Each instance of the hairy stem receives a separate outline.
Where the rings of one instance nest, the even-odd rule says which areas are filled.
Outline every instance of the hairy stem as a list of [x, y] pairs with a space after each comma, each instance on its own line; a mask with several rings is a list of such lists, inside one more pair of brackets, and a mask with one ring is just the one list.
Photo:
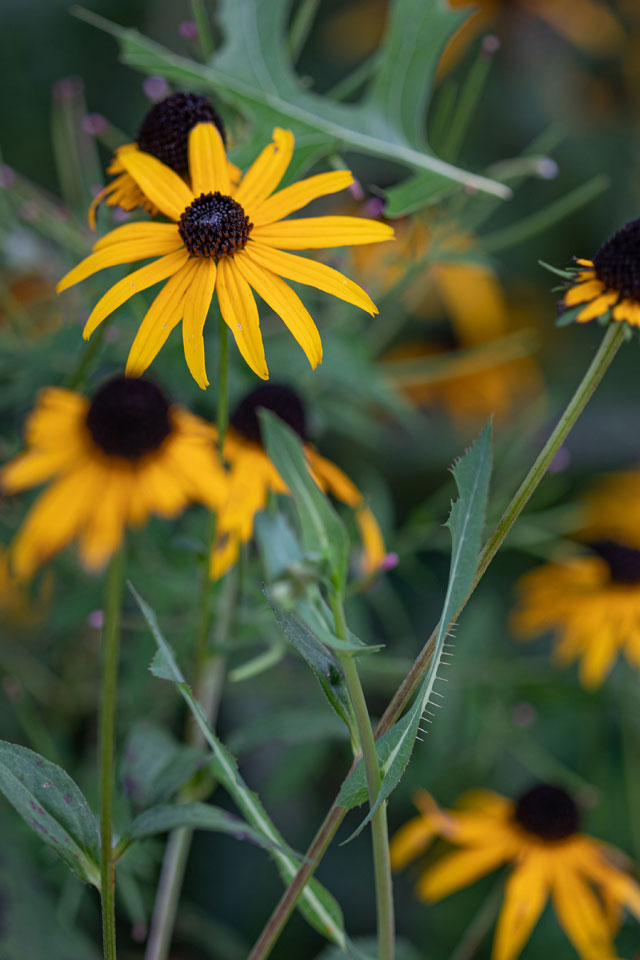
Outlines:
[[124, 582], [124, 546], [112, 558], [107, 574], [106, 585], [105, 620], [102, 639], [103, 647], [102, 681], [100, 719], [100, 824], [101, 846], [101, 899], [104, 960], [116, 960], [115, 897], [115, 861], [112, 839], [113, 801], [115, 773], [115, 725], [122, 597]]
[[[543, 477], [546, 470], [597, 387], [625, 338], [624, 324], [611, 324], [607, 330], [596, 355], [550, 437], [507, 508], [495, 530], [483, 549], [472, 589], [452, 620], [452, 624], [459, 616], [505, 538]], [[297, 902], [302, 891], [320, 861], [322, 851], [326, 850], [348, 810], [334, 802], [312, 844], [316, 851], [316, 860], [309, 859], [299, 870], [273, 912], [258, 943], [262, 942], [265, 931], [269, 930], [269, 938], [264, 940], [264, 947], [258, 952], [254, 947], [249, 960], [265, 960], [269, 955]], [[379, 737], [393, 725], [401, 715], [427, 670], [433, 651], [436, 634], [435, 629], [405, 678], [400, 685], [375, 730], [375, 736]]]

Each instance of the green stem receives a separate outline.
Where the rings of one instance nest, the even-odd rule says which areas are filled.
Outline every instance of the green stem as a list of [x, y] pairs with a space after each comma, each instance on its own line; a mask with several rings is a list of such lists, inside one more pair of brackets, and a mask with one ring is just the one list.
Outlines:
[[205, 64], [212, 56], [214, 51], [214, 47], [209, 19], [203, 0], [191, 0], [191, 9], [193, 18], [196, 25], [200, 50]]
[[[371, 822], [378, 931], [378, 950], [379, 960], [394, 960], [395, 931], [393, 898], [386, 805], [384, 801], [372, 816]], [[373, 732], [366, 703], [355, 660], [351, 655], [345, 655], [340, 658], [355, 716], [365, 765], [370, 808], [375, 804], [381, 786], [381, 775]], [[337, 637], [346, 642], [348, 634], [343, 604], [339, 596], [335, 594], [331, 597]]]
[[105, 620], [103, 634], [103, 655], [100, 730], [100, 822], [101, 844], [101, 898], [104, 960], [116, 960], [115, 901], [115, 862], [112, 839], [113, 803], [115, 772], [115, 725], [122, 597], [124, 581], [124, 546], [112, 558], [107, 575], [106, 586]]
[[[504, 514], [496, 530], [483, 549], [473, 587], [454, 618], [454, 622], [459, 616], [505, 538], [542, 478], [547, 468], [598, 385], [625, 338], [624, 324], [610, 324], [598, 351], [556, 427]], [[265, 944], [260, 952], [253, 950], [249, 960], [265, 960], [276, 942], [305, 886], [320, 861], [320, 855], [313, 862], [307, 861], [290, 884], [272, 914], [259, 941]], [[375, 730], [375, 736], [379, 737], [393, 725], [401, 715], [427, 670], [433, 650], [436, 633], [435, 629], [402, 682]], [[348, 811], [335, 800], [313, 842], [316, 850], [326, 850]], [[268, 940], [263, 938], [268, 929]]]
[[219, 359], [218, 391], [217, 422], [220, 455], [222, 456], [224, 441], [228, 424], [228, 370], [229, 362], [228, 333], [227, 326], [220, 311], [219, 316], [219, 348], [220, 352]]

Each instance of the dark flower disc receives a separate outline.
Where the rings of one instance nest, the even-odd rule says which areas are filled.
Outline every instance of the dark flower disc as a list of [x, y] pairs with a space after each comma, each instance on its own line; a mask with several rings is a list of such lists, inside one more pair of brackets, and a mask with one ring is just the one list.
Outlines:
[[215, 124], [224, 142], [226, 142], [225, 131], [222, 121], [211, 103], [207, 98], [191, 93], [177, 92], [153, 106], [146, 115], [138, 131], [136, 142], [140, 150], [152, 155], [184, 177], [188, 175], [188, 135], [192, 128], [201, 122], [210, 122]]
[[220, 258], [243, 248], [247, 243], [252, 226], [241, 205], [228, 196], [218, 192], [203, 194], [193, 200], [183, 213], [179, 221], [178, 230], [188, 251], [192, 256]]
[[517, 800], [515, 810], [515, 819], [525, 830], [545, 840], [555, 841], [564, 839], [577, 832], [579, 824], [579, 811], [575, 802], [569, 794], [561, 788], [546, 784], [539, 784], [526, 792]]
[[277, 416], [294, 430], [303, 441], [307, 440], [305, 411], [301, 399], [291, 388], [282, 384], [270, 383], [258, 387], [242, 399], [230, 419], [231, 426], [245, 438], [255, 443], [261, 444], [260, 424], [257, 413], [260, 408], [265, 408], [274, 412]]
[[602, 540], [589, 544], [590, 548], [605, 561], [609, 568], [612, 581], [616, 583], [631, 585], [640, 585], [640, 551], [617, 543], [612, 540]]
[[640, 301], [640, 218], [628, 223], [610, 239], [603, 244], [593, 258], [596, 275], [608, 289], [619, 291], [622, 297]]
[[168, 401], [158, 387], [147, 380], [120, 376], [110, 380], [97, 390], [91, 402], [86, 422], [94, 442], [106, 454], [135, 460], [159, 448], [171, 431]]

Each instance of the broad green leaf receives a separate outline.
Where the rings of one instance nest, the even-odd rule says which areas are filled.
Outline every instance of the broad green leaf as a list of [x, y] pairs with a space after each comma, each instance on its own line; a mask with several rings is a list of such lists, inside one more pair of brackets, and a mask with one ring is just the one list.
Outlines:
[[71, 777], [60, 767], [27, 748], [0, 740], [0, 790], [30, 827], [38, 834], [43, 842], [53, 849], [72, 871], [84, 881], [100, 888], [99, 843], [97, 824], [86, 799]]
[[269, 410], [262, 409], [258, 411], [264, 443], [268, 454], [288, 488], [294, 501], [300, 522], [304, 547], [310, 554], [316, 554], [328, 564], [331, 581], [336, 589], [342, 591], [347, 576], [349, 541], [345, 527], [330, 503], [311, 475], [301, 442], [293, 430]]
[[[300, 865], [300, 859], [280, 851], [287, 846], [279, 831], [275, 828], [257, 795], [249, 789], [239, 772], [236, 760], [212, 730], [205, 715], [185, 679], [175, 659], [174, 653], [160, 630], [155, 613], [129, 582], [128, 585], [149, 627], [158, 647], [158, 652], [151, 665], [151, 671], [155, 676], [175, 683], [179, 692], [187, 704], [206, 742], [210, 748], [216, 775], [249, 823], [264, 839], [278, 848], [273, 854], [283, 881], [287, 884], [294, 878]], [[313, 878], [306, 886], [299, 900], [298, 907], [310, 924], [328, 939], [340, 945], [345, 943], [344, 924], [341, 910], [336, 900]]]
[[276, 580], [286, 574], [288, 570], [302, 562], [303, 556], [299, 543], [286, 517], [280, 512], [274, 514], [262, 511], [255, 518], [254, 532], [262, 557], [264, 568], [270, 581]]
[[224, 40], [206, 66], [181, 57], [133, 30], [122, 28], [86, 10], [76, 10], [80, 17], [117, 37], [123, 62], [145, 73], [158, 74], [186, 88], [213, 94], [244, 114], [251, 126], [252, 140], [233, 157], [242, 166], [251, 161], [270, 138], [273, 126], [283, 126], [295, 132], [297, 150], [288, 176], [297, 174], [318, 160], [345, 149], [391, 160], [424, 174], [439, 185], [460, 184], [504, 198], [511, 196], [508, 187], [440, 160], [429, 149], [425, 134], [427, 109], [432, 94], [435, 70], [444, 45], [466, 15], [451, 10], [443, 0], [397, 0], [391, 5], [385, 37], [376, 58], [376, 72], [359, 102], [343, 104], [303, 87], [292, 66], [286, 42], [288, 19], [292, 0], [222, 0], [218, 5], [218, 20]]
[[120, 771], [121, 789], [137, 811], [165, 802], [191, 778], [203, 761], [203, 752], [198, 748], [181, 744], [165, 729], [144, 721], [135, 724], [131, 730], [124, 747]]
[[[450, 623], [471, 589], [477, 569], [485, 519], [492, 459], [491, 448], [491, 422], [489, 422], [476, 442], [453, 467], [453, 473], [460, 497], [452, 504], [447, 524], [452, 538], [452, 550], [448, 584], [430, 665], [411, 708], [379, 741], [377, 746], [382, 776], [382, 783], [375, 803], [362, 823], [349, 839], [355, 837], [399, 782], [410, 759], [423, 715], [435, 695], [434, 688]], [[357, 769], [343, 784], [339, 802], [346, 806], [362, 793], [358, 780], [350, 781], [356, 772], [361, 781], [362, 772]]]
[[283, 852], [283, 848], [267, 839], [262, 832], [257, 831], [244, 821], [224, 810], [208, 804], [196, 802], [155, 806], [145, 811], [134, 819], [119, 846], [120, 854], [135, 840], [184, 827], [192, 829], [199, 829], [225, 833], [239, 840], [246, 840], [271, 851]]

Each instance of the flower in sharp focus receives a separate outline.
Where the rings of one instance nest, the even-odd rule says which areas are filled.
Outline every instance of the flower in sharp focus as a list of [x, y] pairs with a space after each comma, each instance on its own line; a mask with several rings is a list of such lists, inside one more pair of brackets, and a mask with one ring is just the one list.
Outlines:
[[307, 440], [305, 409], [298, 395], [286, 385], [268, 384], [255, 389], [240, 402], [233, 415], [224, 441], [223, 458], [229, 465], [229, 491], [227, 500], [218, 513], [216, 530], [217, 536], [211, 555], [211, 573], [214, 578], [222, 576], [237, 560], [241, 543], [247, 543], [252, 537], [255, 516], [266, 507], [269, 494], [288, 494], [288, 489], [262, 445], [258, 412], [262, 407], [271, 410], [297, 433], [302, 441], [311, 472], [321, 489], [355, 510], [363, 545], [362, 567], [364, 575], [372, 575], [385, 561], [385, 547], [379, 527], [371, 511], [365, 504], [362, 494], [338, 466], [320, 455]]
[[564, 295], [560, 307], [572, 311], [571, 316], [576, 322], [583, 323], [597, 318], [603, 323], [610, 319], [640, 328], [640, 218], [628, 223], [601, 246], [592, 260], [578, 258], [575, 279]]
[[[209, 99], [196, 94], [177, 92], [157, 103], [148, 111], [140, 126], [134, 142], [119, 147], [106, 171], [115, 178], [96, 195], [89, 208], [89, 224], [95, 231], [97, 206], [104, 200], [108, 206], [117, 206], [127, 211], [143, 208], [154, 217], [158, 215], [158, 208], [145, 195], [134, 179], [126, 170], [122, 162], [122, 155], [127, 152], [140, 150], [153, 156], [168, 166], [184, 179], [188, 179], [188, 134], [197, 123], [208, 122], [215, 124], [223, 140], [226, 136], [223, 123]], [[230, 175], [233, 180], [239, 171], [230, 163]]]
[[377, 309], [366, 292], [332, 267], [285, 251], [379, 242], [393, 237], [393, 229], [384, 223], [353, 217], [322, 217], [283, 219], [316, 198], [345, 188], [354, 180], [348, 170], [319, 174], [275, 192], [292, 158], [294, 140], [292, 132], [275, 128], [273, 142], [265, 148], [235, 188], [231, 182], [222, 138], [214, 124], [200, 123], [189, 133], [189, 161], [191, 189], [175, 172], [150, 155], [137, 150], [123, 154], [122, 163], [147, 196], [173, 223], [133, 223], [117, 228], [97, 242], [93, 253], [66, 275], [58, 286], [58, 293], [106, 267], [154, 257], [161, 258], [125, 277], [102, 297], [88, 319], [83, 334], [87, 339], [103, 320], [138, 291], [167, 280], [145, 316], [130, 351], [126, 371], [132, 377], [143, 373], [156, 356], [173, 328], [182, 320], [185, 359], [195, 380], [204, 389], [208, 384], [205, 366], [203, 328], [214, 291], [224, 318], [245, 361], [261, 379], [269, 378], [253, 289], [281, 317], [315, 368], [322, 358], [322, 345], [316, 325], [299, 298], [283, 278], [310, 285], [374, 314]]
[[514, 960], [519, 956], [550, 896], [559, 922], [582, 960], [614, 960], [615, 950], [613, 940], [623, 906], [640, 919], [640, 887], [626, 871], [627, 860], [617, 849], [579, 832], [579, 810], [571, 795], [555, 785], [537, 784], [514, 802], [490, 791], [476, 790], [463, 797], [458, 810], [441, 811], [426, 791], [419, 791], [413, 799], [421, 814], [403, 826], [391, 842], [392, 867], [399, 869], [424, 851], [435, 837], [442, 837], [461, 848], [445, 855], [423, 871], [416, 888], [419, 899], [434, 903], [507, 863], [512, 866], [493, 943], [492, 960]]
[[512, 630], [518, 638], [528, 640], [550, 631], [556, 635], [555, 657], [562, 666], [580, 659], [579, 674], [582, 684], [589, 689], [601, 684], [611, 670], [619, 652], [623, 652], [630, 663], [640, 670], [640, 551], [608, 539], [590, 543], [591, 554], [572, 558], [562, 563], [547, 564], [525, 575], [519, 582], [519, 603], [512, 617]]
[[170, 404], [157, 386], [147, 380], [115, 377], [99, 388], [91, 400], [77, 393], [62, 388], [45, 388], [28, 420], [26, 430], [27, 451], [5, 466], [0, 475], [0, 486], [10, 494], [49, 482], [49, 487], [35, 502], [10, 548], [12, 568], [17, 576], [28, 579], [36, 569], [77, 537], [79, 550], [84, 566], [91, 571], [102, 568], [121, 543], [126, 526], [142, 526], [152, 512], [165, 517], [176, 517], [191, 502], [202, 502], [214, 510], [224, 499], [227, 487], [225, 474], [217, 459], [212, 441], [213, 428], [187, 411]]

